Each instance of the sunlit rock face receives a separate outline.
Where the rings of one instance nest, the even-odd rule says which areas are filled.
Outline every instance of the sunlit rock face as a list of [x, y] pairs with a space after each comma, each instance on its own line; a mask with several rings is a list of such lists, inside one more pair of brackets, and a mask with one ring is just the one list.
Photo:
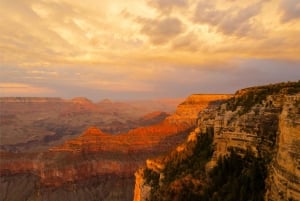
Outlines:
[[164, 120], [161, 123], [149, 126], [141, 127], [131, 130], [127, 133], [116, 135], [105, 134], [96, 128], [89, 128], [84, 134], [77, 138], [66, 142], [61, 146], [56, 147], [49, 149], [52, 151], [62, 151], [79, 152], [83, 151], [87, 152], [104, 151], [114, 151], [123, 153], [145, 151], [145, 150], [152, 151], [150, 150], [156, 151], [160, 149], [163, 152], [167, 150], [169, 146], [165, 143], [172, 144], [176, 144], [180, 141], [182, 133], [194, 126], [199, 112], [211, 104], [217, 104], [221, 101], [231, 96], [229, 95], [193, 95], [188, 97], [186, 101], [179, 105], [175, 113]]
[[[294, 95], [283, 95], [269, 96], [263, 104], [255, 106], [247, 113], [237, 117], [238, 114], [230, 112], [232, 111], [220, 113], [215, 117], [213, 125], [214, 125], [215, 136], [214, 141], [216, 148], [212, 160], [208, 165], [208, 169], [214, 166], [219, 156], [228, 154], [230, 149], [245, 150], [249, 149], [257, 155], [261, 155], [267, 160], [271, 160], [269, 167], [268, 176], [266, 182], [266, 196], [265, 200], [270, 200], [274, 201], [281, 200], [300, 200], [300, 167], [299, 163], [300, 159], [300, 109], [300, 94]], [[202, 130], [207, 125], [200, 121], [200, 126]]]
[[218, 104], [220, 101], [225, 100], [231, 97], [232, 97], [232, 95], [222, 94], [194, 94], [190, 96], [185, 100], [185, 101], [178, 106], [176, 112], [171, 116], [170, 116], [167, 120], [172, 123], [183, 123], [193, 125], [195, 125], [196, 121], [198, 118], [199, 111], [201, 111], [210, 105]]
[[[194, 95], [185, 101], [174, 114], [159, 123], [148, 126], [144, 126], [116, 135], [109, 134], [94, 126], [90, 126], [87, 130], [77, 137], [66, 141], [60, 145], [54, 146], [43, 152], [19, 153], [15, 153], [3, 152], [1, 156], [0, 174], [2, 175], [1, 180], [1, 192], [7, 192], [3, 197], [10, 197], [10, 200], [19, 200], [13, 194], [14, 190], [12, 187], [22, 180], [25, 180], [22, 184], [29, 186], [24, 195], [27, 199], [40, 200], [96, 200], [132, 200], [134, 192], [134, 172], [143, 165], [144, 161], [148, 158], [152, 158], [166, 153], [184, 140], [192, 127], [198, 113], [209, 105], [211, 101], [217, 101], [215, 104], [229, 96], [217, 95]], [[91, 104], [88, 100], [80, 98], [72, 100], [75, 104]], [[142, 121], [146, 119], [152, 119], [159, 115], [161, 119], [161, 113], [153, 113], [143, 117]], [[63, 199], [58, 196], [63, 195]], [[106, 101], [105, 104], [110, 104]]]
[[286, 96], [285, 99], [282, 111], [280, 115], [279, 119], [278, 146], [277, 152], [271, 165], [270, 169], [270, 173], [268, 179], [268, 190], [266, 198], [268, 200], [276, 201], [277, 200], [300, 200], [300, 94], [295, 96]]
[[151, 189], [146, 183], [144, 178], [143, 169], [139, 169], [135, 174], [135, 179], [134, 196], [133, 201], [147, 201], [145, 200], [149, 197]]
[[[234, 98], [221, 105], [217, 110], [205, 110], [200, 113], [198, 121], [198, 130], [202, 132], [210, 131], [214, 133], [214, 137], [215, 151], [210, 165], [214, 165], [218, 157], [228, 154], [231, 149], [242, 150], [249, 150], [255, 154], [265, 157], [269, 157], [276, 152], [276, 144], [280, 131], [280, 118], [285, 104], [288, 104], [288, 100], [290, 96], [283, 92], [270, 95], [265, 95], [263, 99], [256, 101], [252, 94], [258, 93], [259, 89], [251, 88], [238, 91]], [[235, 102], [244, 102], [245, 105], [237, 105], [233, 106]], [[297, 93], [294, 97], [298, 97]], [[253, 100], [249, 104], [249, 100]]]
[[[248, 151], [252, 152], [256, 156], [262, 157], [265, 162], [267, 170], [267, 178], [265, 182], [266, 189], [265, 194], [265, 200], [275, 201], [280, 200], [300, 200], [300, 141], [300, 82], [294, 83], [282, 83], [278, 84], [244, 89], [237, 92], [234, 96], [223, 103], [218, 107], [206, 108], [199, 113], [196, 126], [186, 139], [184, 143], [174, 148], [173, 152], [181, 152], [186, 150], [186, 146], [200, 135], [204, 133], [213, 134], [213, 143], [214, 151], [211, 159], [206, 165], [206, 173], [216, 166], [218, 158], [229, 154], [231, 150], [235, 150], [238, 154], [243, 155]], [[141, 201], [149, 199], [149, 194], [145, 193], [151, 190], [149, 185], [144, 184], [143, 175], [143, 171], [139, 170], [136, 174], [136, 192], [140, 192], [140, 194], [135, 193], [136, 199]], [[164, 167], [161, 157], [153, 160], [152, 166], [147, 160], [146, 168], [160, 174], [163, 172], [158, 167]], [[173, 157], [169, 155], [165, 157]]]
[[[199, 129], [203, 131], [210, 129], [214, 131], [214, 138], [215, 150], [211, 161], [206, 168], [210, 169], [215, 166], [218, 157], [228, 154], [231, 149], [240, 150], [250, 150], [254, 153], [263, 157], [266, 161], [270, 161], [268, 168], [268, 176], [266, 182], [266, 188], [267, 188], [265, 200], [300, 200], [300, 167], [299, 163], [300, 159], [300, 104], [300, 94], [289, 95], [285, 92], [269, 95], [263, 100], [255, 104], [245, 113], [242, 107], [237, 107], [235, 111], [228, 110], [230, 103], [223, 104], [220, 109], [213, 112], [215, 114], [202, 112], [198, 121]], [[242, 93], [236, 94], [240, 96], [250, 93], [243, 89]]]

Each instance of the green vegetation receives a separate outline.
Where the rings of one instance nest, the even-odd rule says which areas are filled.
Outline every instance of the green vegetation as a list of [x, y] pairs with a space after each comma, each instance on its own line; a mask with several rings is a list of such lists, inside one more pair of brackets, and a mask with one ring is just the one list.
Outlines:
[[163, 171], [164, 178], [159, 183], [159, 174], [149, 169], [144, 170], [144, 174], [146, 179], [146, 183], [152, 187], [150, 195], [149, 201], [182, 201], [187, 200], [191, 201], [195, 200], [200, 201], [258, 201], [262, 200], [265, 192], [265, 186], [264, 181], [266, 177], [266, 166], [263, 159], [255, 157], [252, 153], [248, 151], [242, 156], [235, 151], [231, 151], [230, 155], [219, 159], [216, 166], [207, 174], [205, 170], [205, 166], [212, 156], [212, 135], [204, 134], [199, 136], [197, 142], [193, 145], [191, 145], [192, 149], [181, 152], [171, 153], [166, 159], [166, 165]]
[[186, 150], [181, 152], [174, 152], [177, 153], [170, 158], [172, 159], [166, 159], [168, 160], [166, 164], [164, 171], [163, 169], [164, 178], [163, 182], [166, 184], [169, 184], [178, 178], [183, 177], [187, 175], [191, 175], [194, 177], [201, 177], [205, 170], [205, 164], [209, 161], [211, 157], [213, 152], [212, 145], [211, 145], [213, 140], [212, 135], [205, 134], [199, 136], [195, 144], [189, 144]]
[[199, 200], [224, 201], [233, 201], [237, 200], [242, 201], [264, 201], [265, 185], [264, 181], [267, 175], [266, 166], [263, 159], [255, 157], [251, 152], [247, 152], [243, 158], [241, 155], [236, 154], [236, 152], [232, 151], [230, 155], [219, 159], [217, 165], [209, 174], [209, 181], [208, 185], [201, 196]]
[[146, 168], [144, 171], [144, 177], [146, 181], [145, 180], [146, 184], [147, 184], [154, 187], [154, 186], [158, 186], [159, 182], [159, 174], [151, 170]]
[[205, 179], [205, 165], [210, 159], [212, 155], [213, 151], [212, 144], [213, 136], [210, 134], [204, 134], [199, 136], [196, 142], [190, 142], [186, 145], [186, 149], [180, 152], [174, 151], [168, 156], [164, 160], [165, 164], [165, 168], [162, 172], [164, 177], [160, 186], [159, 183], [159, 178], [158, 174], [153, 171], [149, 169], [145, 169], [144, 174], [145, 179], [146, 177], [146, 183], [151, 185], [152, 189], [150, 195], [150, 201], [154, 201], [182, 200], [196, 200], [199, 196], [197, 193], [199, 185], [197, 180], [201, 178]]
[[[213, 151], [212, 143], [213, 139], [213, 129], [208, 129], [208, 133], [199, 135], [195, 142], [187, 142], [184, 151], [174, 151], [164, 158], [163, 162], [165, 167], [160, 174], [154, 172], [150, 169], [146, 169], [144, 173], [147, 182], [151, 187], [151, 191], [149, 201], [186, 201], [184, 200], [195, 201], [260, 201], [264, 200], [265, 189], [265, 180], [267, 176], [267, 165], [271, 162], [270, 154], [265, 147], [274, 147], [278, 128], [278, 117], [277, 113], [265, 114], [264, 118], [258, 119], [261, 124], [257, 135], [261, 135], [263, 150], [259, 150], [260, 156], [258, 157], [249, 151], [233, 149], [227, 156], [219, 158], [215, 167], [208, 172], [205, 168], [207, 163], [211, 159]], [[237, 116], [247, 113], [254, 105], [265, 103], [267, 108], [271, 111], [279, 110], [272, 101], [265, 102], [268, 95], [293, 95], [300, 92], [300, 81], [248, 88], [238, 92], [234, 97], [227, 101], [228, 109], [235, 111], [241, 106]]]

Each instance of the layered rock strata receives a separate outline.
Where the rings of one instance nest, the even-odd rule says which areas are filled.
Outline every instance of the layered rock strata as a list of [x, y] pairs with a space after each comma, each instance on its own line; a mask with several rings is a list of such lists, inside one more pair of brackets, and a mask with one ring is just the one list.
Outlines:
[[[0, 174], [2, 178], [0, 186], [6, 200], [18, 200], [16, 199], [6, 199], [8, 197], [13, 197], [13, 187], [19, 180], [18, 174], [22, 178], [28, 178], [28, 183], [33, 184], [33, 188], [27, 189], [25, 199], [44, 200], [58, 200], [58, 192], [64, 194], [66, 200], [95, 200], [96, 198], [102, 200], [132, 200], [134, 186], [133, 181], [134, 172], [140, 167], [147, 158], [152, 158], [166, 153], [184, 140], [196, 119], [194, 114], [198, 114], [202, 109], [208, 106], [211, 100], [218, 101], [227, 97], [222, 95], [212, 95], [208, 98], [201, 100], [203, 95], [193, 95], [193, 100], [183, 104], [189, 109], [185, 110], [181, 105], [180, 110], [185, 111], [185, 115], [180, 115], [180, 111], [176, 112], [177, 117], [171, 117], [158, 124], [138, 128], [122, 134], [116, 135], [105, 133], [95, 127], [91, 127], [78, 137], [67, 141], [61, 145], [50, 148], [48, 151], [39, 153], [9, 153], [3, 152], [1, 156]], [[192, 111], [190, 119], [186, 111]], [[121, 194], [128, 195], [124, 197], [120, 196]], [[82, 100], [76, 100], [76, 102], [82, 102]], [[196, 110], [190, 110], [195, 106]], [[99, 193], [110, 191], [110, 193]], [[80, 194], [81, 198], [75, 196]], [[88, 197], [93, 194], [93, 198]], [[116, 192], [117, 197], [113, 196]], [[119, 188], [115, 186], [120, 184]]]
[[270, 173], [268, 179], [268, 191], [266, 195], [266, 200], [274, 201], [279, 200], [300, 200], [300, 94], [295, 96], [286, 96], [282, 110], [279, 119], [279, 131], [277, 141], [278, 149], [273, 161], [270, 167]]
[[121, 102], [105, 100], [97, 103], [95, 103], [85, 98], [75, 98], [71, 99], [28, 97], [0, 97], [0, 127], [1, 133], [0, 150], [5, 151], [11, 151], [20, 152], [29, 151], [46, 150], [50, 147], [58, 145], [69, 139], [77, 137], [89, 127], [93, 125], [107, 133], [116, 134], [124, 133], [130, 130], [141, 126], [145, 126], [159, 123], [169, 115], [166, 113], [173, 113], [176, 108], [175, 103], [179, 104], [182, 99], [174, 99], [172, 103], [168, 100], [130, 101], [125, 101]]
[[[300, 92], [300, 81], [293, 83], [283, 83], [240, 90], [230, 99], [217, 108], [209, 108], [202, 110], [199, 115], [196, 128], [190, 134], [183, 145], [177, 146], [175, 150], [178, 152], [185, 151], [187, 143], [203, 133], [213, 134], [214, 151], [211, 159], [206, 166], [206, 171], [209, 172], [212, 168], [216, 166], [218, 158], [227, 155], [233, 150], [242, 155], [249, 151], [262, 158], [265, 162], [268, 170], [266, 184], [265, 200], [275, 201], [276, 200], [300, 200], [300, 154]], [[136, 188], [135, 201], [144, 201], [148, 199], [147, 194], [142, 192], [149, 192], [149, 185], [143, 183], [143, 171], [139, 170], [136, 174], [137, 181]], [[161, 159], [154, 159], [152, 164], [160, 164], [153, 166], [146, 162], [146, 168], [160, 174], [164, 168], [164, 164]], [[162, 174], [159, 178], [164, 178]], [[161, 167], [161, 171], [157, 166]], [[139, 196], [136, 192], [140, 192]]]

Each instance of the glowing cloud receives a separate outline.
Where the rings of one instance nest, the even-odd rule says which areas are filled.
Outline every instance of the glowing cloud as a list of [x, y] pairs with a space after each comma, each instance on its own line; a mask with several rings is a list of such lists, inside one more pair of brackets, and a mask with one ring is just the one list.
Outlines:
[[54, 91], [54, 90], [47, 88], [39, 87], [21, 83], [0, 83], [0, 95], [3, 96], [41, 96], [42, 94], [50, 96], [49, 95], [55, 92]]
[[[13, 83], [23, 83], [31, 87], [37, 86], [54, 89], [61, 94], [71, 88], [79, 85], [92, 87], [92, 82], [101, 89], [105, 88], [119, 93], [129, 91], [138, 93], [142, 91], [149, 93], [156, 90], [165, 91], [170, 90], [167, 83], [176, 83], [176, 78], [163, 75], [169, 71], [189, 74], [191, 68], [197, 73], [206, 72], [208, 77], [220, 70], [230, 73], [235, 68], [241, 69], [240, 61], [249, 61], [254, 60], [265, 61], [280, 61], [282, 67], [278, 71], [290, 63], [299, 67], [300, 59], [300, 21], [299, 2], [295, 0], [275, 0], [233, 1], [213, 0], [209, 1], [201, 0], [133, 0], [129, 1], [117, 0], [96, 0], [76, 1], [72, 0], [46, 1], [35, 0], [15, 2], [8, 0], [1, 0], [0, 5], [0, 77], [2, 82]], [[188, 80], [181, 87], [191, 87], [192, 82]], [[299, 73], [298, 68], [291, 68], [294, 76]], [[158, 88], [155, 83], [165, 83]], [[182, 95], [174, 91], [173, 96]], [[75, 97], [76, 90], [68, 90], [73, 92]], [[229, 91], [235, 87], [228, 86]], [[274, 80], [283, 81], [279, 78]]]

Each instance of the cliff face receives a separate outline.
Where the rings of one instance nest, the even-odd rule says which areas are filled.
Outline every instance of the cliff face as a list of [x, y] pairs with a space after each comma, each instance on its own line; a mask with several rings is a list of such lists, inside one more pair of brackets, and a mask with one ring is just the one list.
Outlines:
[[[1, 157], [0, 166], [1, 183], [0, 188], [1, 192], [6, 192], [3, 199], [10, 197], [8, 200], [16, 200], [12, 192], [14, 192], [13, 186], [17, 184], [21, 178], [27, 178], [27, 182], [31, 188], [26, 189], [26, 199], [41, 200], [64, 200], [59, 198], [59, 193], [65, 195], [63, 199], [70, 200], [93, 200], [97, 199], [104, 200], [132, 200], [134, 185], [134, 173], [143, 163], [147, 158], [152, 158], [166, 153], [178, 144], [182, 142], [187, 135], [187, 131], [194, 125], [190, 124], [195, 120], [194, 113], [199, 113], [201, 109], [208, 106], [210, 100], [220, 100], [220, 94], [201, 101], [201, 95], [180, 106], [180, 110], [185, 112], [183, 116], [179, 110], [175, 114], [185, 118], [173, 118], [172, 122], [167, 119], [160, 123], [154, 125], [141, 127], [119, 135], [113, 135], [106, 133], [95, 127], [91, 127], [84, 132], [78, 137], [66, 141], [61, 145], [52, 147], [48, 151], [37, 153], [2, 153]], [[89, 101], [80, 98], [72, 101], [78, 104], [90, 104]], [[187, 110], [193, 112], [190, 119]], [[142, 194], [147, 194], [147, 191], [143, 191]], [[195, 106], [196, 110], [190, 110]]]
[[[167, 182], [164, 174], [170, 170], [166, 169], [169, 160], [178, 162], [187, 160], [195, 151], [189, 150], [189, 143], [204, 134], [213, 135], [213, 144], [214, 150], [210, 159], [205, 166], [205, 171], [204, 175], [209, 175], [212, 170], [220, 163], [218, 159], [222, 157], [227, 156], [233, 151], [243, 158], [249, 152], [254, 154], [254, 156], [262, 160], [267, 172], [266, 180], [263, 182], [266, 190], [262, 189], [265, 195], [265, 200], [300, 200], [299, 194], [300, 184], [300, 138], [300, 128], [299, 124], [300, 120], [300, 82], [295, 83], [282, 83], [275, 85], [256, 87], [240, 90], [230, 99], [217, 108], [205, 108], [199, 115], [197, 122], [197, 126], [194, 131], [190, 133], [185, 143], [179, 146], [170, 154], [161, 159], [155, 159], [153, 163], [158, 163], [161, 168], [156, 168], [147, 164], [145, 170], [151, 171], [160, 175], [159, 183], [163, 182], [156, 187], [156, 194], [165, 193], [166, 190], [159, 190], [160, 187], [166, 189]], [[183, 195], [179, 192], [188, 192], [195, 196], [203, 196], [203, 185], [212, 186], [207, 176], [203, 176], [202, 180], [198, 178], [193, 178], [193, 170], [190, 166], [183, 169], [178, 169], [174, 174], [179, 178], [171, 181], [167, 187], [173, 194]], [[141, 192], [146, 189], [152, 186], [148, 184], [139, 184], [135, 186], [141, 188], [136, 191]], [[137, 200], [151, 200], [149, 196], [144, 198], [142, 194], [137, 196]], [[142, 170], [136, 173], [136, 178], [143, 177]], [[188, 183], [198, 190], [189, 187], [185, 188], [183, 183]], [[186, 176], [180, 171], [189, 172]], [[204, 184], [196, 184], [201, 181]]]
[[268, 178], [268, 191], [266, 195], [266, 200], [300, 200], [300, 94], [294, 96], [286, 96], [282, 110], [279, 119], [279, 131], [277, 139], [278, 141], [278, 149], [270, 168], [270, 174]]
[[146, 201], [146, 198], [148, 198], [150, 194], [151, 188], [150, 186], [146, 184], [145, 177], [144, 179], [143, 169], [139, 169], [135, 174], [135, 179], [134, 196], [134, 201]]
[[195, 125], [198, 118], [198, 113], [209, 106], [217, 105], [221, 102], [233, 96], [232, 95], [222, 94], [194, 94], [190, 96], [187, 99], [177, 107], [177, 109], [173, 115], [166, 119], [170, 122], [173, 123], [185, 123], [191, 125]]
[[[215, 132], [214, 143], [216, 148], [211, 161], [207, 165], [209, 169], [215, 166], [218, 158], [228, 154], [230, 149], [245, 150], [249, 149], [257, 155], [261, 156], [267, 160], [271, 160], [268, 170], [268, 176], [266, 182], [266, 187], [267, 191], [265, 200], [300, 200], [300, 153], [300, 94], [292, 95], [281, 95], [273, 95], [267, 96], [265, 101], [261, 104], [255, 106], [247, 113], [240, 115], [230, 111], [225, 112], [219, 111], [214, 120], [213, 128]], [[200, 120], [200, 128], [204, 129], [207, 124]]]
[[[188, 97], [186, 102], [183, 103], [178, 106], [178, 109], [175, 114], [166, 119], [168, 123], [188, 125], [192, 125], [196, 126], [189, 134], [183, 144], [179, 144], [175, 148], [171, 153], [171, 156], [167, 155], [167, 157], [153, 160], [150, 159], [146, 160], [146, 168], [138, 170], [135, 174], [136, 181], [135, 179], [134, 201], [144, 201], [149, 200], [149, 198], [153, 192], [152, 191], [151, 186], [147, 178], [156, 175], [157, 179], [158, 177], [161, 183], [164, 178], [164, 174], [161, 172], [165, 169], [165, 165], [172, 157], [184, 152], [191, 152], [191, 150], [195, 145], [197, 141], [197, 137], [201, 132], [199, 126], [197, 126], [197, 122], [198, 116], [200, 110], [200, 114], [204, 112], [212, 111], [219, 107], [221, 103], [233, 95], [215, 95], [219, 98], [214, 100], [213, 95], [193, 95]], [[149, 170], [154, 173], [148, 173], [148, 175], [145, 175], [145, 170]], [[204, 104], [207, 100], [210, 104]], [[204, 100], [201, 99], [203, 96]]]

